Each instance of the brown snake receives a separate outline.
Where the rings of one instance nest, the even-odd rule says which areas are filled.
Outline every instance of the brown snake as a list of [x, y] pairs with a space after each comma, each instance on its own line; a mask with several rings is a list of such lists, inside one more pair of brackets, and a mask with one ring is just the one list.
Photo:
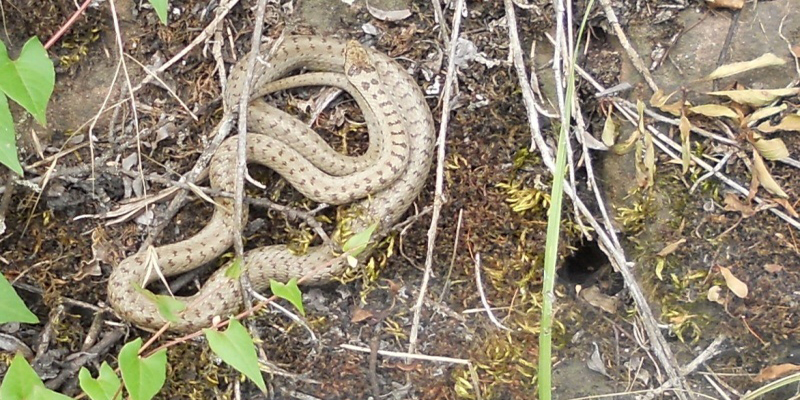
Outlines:
[[[358, 232], [375, 222], [380, 223], [374, 241], [402, 216], [422, 189], [431, 165], [434, 136], [432, 116], [419, 87], [400, 65], [383, 54], [343, 40], [309, 36], [289, 36], [270, 55], [268, 62], [257, 62], [248, 116], [247, 161], [271, 167], [304, 195], [318, 202], [344, 204], [359, 200], [351, 205], [348, 214], [355, 216], [349, 226], [349, 231]], [[305, 85], [333, 85], [345, 90], [356, 100], [366, 117], [371, 142], [365, 155], [355, 157], [345, 156], [332, 149], [315, 133], [297, 119], [269, 106], [257, 97], [270, 92]], [[344, 269], [347, 263], [326, 246], [311, 247], [305, 254], [295, 255], [284, 245], [273, 245], [250, 250], [245, 254], [243, 266], [255, 290], [268, 289], [270, 278], [283, 282], [314, 272], [304, 283], [316, 284], [328, 281]], [[220, 197], [214, 199], [217, 204], [210, 222], [197, 234], [183, 241], [155, 248], [159, 265], [165, 277], [180, 274], [215, 260], [233, 244], [233, 199]], [[120, 316], [136, 325], [149, 330], [158, 329], [167, 322], [160, 314], [150, 292], [141, 289], [157, 279], [156, 273], [147, 271], [147, 251], [127, 257], [112, 272], [108, 285], [109, 303]], [[224, 267], [213, 274], [194, 296], [176, 297], [186, 305], [177, 322], [172, 322], [169, 329], [178, 332], [187, 332], [210, 326], [214, 317], [227, 318], [241, 309], [241, 287], [238, 279], [226, 277]], [[237, 136], [225, 140], [211, 160], [209, 177], [213, 188], [234, 192]], [[245, 77], [245, 61], [241, 61], [231, 69], [228, 91], [224, 94], [229, 105], [238, 104]], [[283, 78], [290, 73], [300, 69], [318, 72]], [[266, 56], [268, 49], [261, 48], [261, 54]]]

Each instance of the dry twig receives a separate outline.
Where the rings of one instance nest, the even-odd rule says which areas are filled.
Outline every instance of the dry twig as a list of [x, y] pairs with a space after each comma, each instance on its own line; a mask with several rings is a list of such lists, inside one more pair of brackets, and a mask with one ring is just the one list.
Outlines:
[[[611, 233], [606, 232], [599, 224], [571, 186], [565, 185], [564, 191], [578, 208], [580, 212], [588, 221], [596, 231], [601, 249], [608, 255], [611, 262], [622, 275], [625, 282], [630, 291], [644, 322], [645, 328], [654, 350], [659, 360], [664, 367], [670, 379], [676, 379], [683, 386], [683, 380], [679, 377], [672, 352], [658, 329], [657, 322], [647, 301], [641, 290], [631, 269], [631, 264], [625, 259], [624, 252], [614, 242], [611, 238]], [[545, 166], [553, 173], [555, 169], [553, 156], [543, 137], [539, 134], [533, 137], [540, 150]], [[556, 45], [555, 57], [558, 58], [558, 51], [561, 41], [556, 40]], [[677, 395], [684, 400], [686, 395], [680, 391], [676, 391]], [[527, 78], [523, 76], [518, 77], [520, 81]], [[563, 99], [561, 109], [563, 110]]]
[[464, 0], [457, 0], [453, 17], [449, 54], [448, 65], [443, 95], [440, 128], [437, 143], [437, 162], [433, 213], [427, 236], [427, 248], [424, 274], [415, 306], [412, 325], [409, 337], [409, 353], [413, 354], [416, 350], [416, 343], [418, 335], [420, 318], [429, 280], [432, 272], [433, 257], [440, 213], [444, 199], [443, 194], [443, 188], [446, 140], [453, 86], [457, 69], [455, 65], [455, 54], [459, 33]]

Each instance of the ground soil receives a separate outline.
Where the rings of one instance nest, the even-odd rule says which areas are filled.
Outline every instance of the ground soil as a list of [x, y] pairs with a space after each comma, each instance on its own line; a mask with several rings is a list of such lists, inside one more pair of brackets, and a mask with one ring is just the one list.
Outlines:
[[[551, 178], [531, 140], [527, 116], [510, 58], [503, 2], [470, 2], [461, 30], [481, 56], [461, 65], [447, 135], [444, 171], [445, 197], [433, 257], [433, 276], [425, 294], [417, 352], [472, 361], [473, 370], [459, 364], [377, 357], [342, 349], [341, 343], [405, 352], [425, 261], [434, 189], [433, 173], [408, 217], [410, 224], [376, 255], [376, 273], [305, 290], [307, 320], [318, 340], [282, 314], [270, 311], [251, 319], [270, 371], [268, 397], [243, 382], [245, 398], [474, 398], [535, 399], [544, 240]], [[146, 74], [127, 57], [128, 76], [117, 75], [118, 50], [109, 1], [89, 10], [50, 51], [58, 70], [56, 89], [48, 111], [49, 127], [39, 127], [14, 108], [27, 179], [39, 183], [53, 164], [58, 172], [40, 194], [18, 185], [6, 214], [7, 230], [0, 239], [1, 268], [31, 309], [49, 324], [2, 326], [0, 330], [36, 349], [43, 334], [50, 335], [34, 365], [46, 383], [59, 375], [96, 326], [102, 336], [124, 325], [106, 306], [106, 282], [111, 269], [124, 257], [138, 250], [150, 223], [167, 209], [163, 201], [135, 220], [112, 224], [103, 215], [137, 194], [142, 182], [119, 171], [140, 149], [144, 172], [176, 179], [194, 165], [221, 115], [220, 89], [209, 45], [196, 48], [160, 77], [199, 118], [196, 122], [161, 85], [149, 84], [136, 93], [136, 114], [113, 81], [139, 83]], [[723, 209], [728, 186], [712, 177], [689, 191], [705, 172], [694, 165], [687, 174], [663, 152], [657, 152], [655, 183], [650, 189], [638, 188], [634, 154], [591, 151], [595, 173], [629, 260], [678, 362], [685, 365], [718, 336], [727, 336], [723, 350], [688, 378], [688, 388], [711, 398], [721, 398], [703, 376], [712, 375], [730, 393], [743, 393], [761, 385], [753, 379], [762, 368], [781, 363], [800, 364], [800, 276], [796, 229], [765, 209], [748, 218]], [[614, 398], [634, 398], [633, 392], [658, 387], [663, 377], [644, 338], [629, 291], [593, 241], [583, 237], [571, 202], [564, 207], [554, 334], [554, 395], [559, 399], [618, 393]], [[790, 13], [792, 0], [761, 1], [738, 13], [708, 9], [701, 3], [619, 0], [613, 5], [636, 50], [649, 66], [656, 47], [669, 48], [669, 57], [652, 73], [666, 93], [685, 87], [692, 102], [710, 101], [698, 80], [720, 63], [749, 60], [768, 50], [792, 62], [785, 43], [800, 44], [800, 16]], [[363, 1], [302, 0], [269, 4], [263, 35], [275, 38], [285, 31], [361, 39], [406, 65], [425, 92], [437, 123], [441, 120], [441, 89], [446, 71], [446, 47], [430, 1], [369, 1], [370, 7], [387, 10], [410, 9], [410, 18], [384, 23], [370, 15]], [[195, 0], [173, 2], [168, 26], [161, 25], [149, 7], [128, 0], [115, 2], [125, 51], [145, 66], [157, 66], [183, 49], [213, 18], [213, 4]], [[158, 399], [231, 399], [240, 375], [217, 361], [204, 342], [193, 341], [169, 348], [169, 379]], [[647, 101], [651, 96], [601, 12], [593, 10], [589, 19], [589, 42], [578, 62], [606, 88], [624, 82], [634, 86], [621, 96]], [[1, 37], [14, 54], [30, 35], [48, 39], [74, 10], [73, 1], [2, 1], [5, 18]], [[517, 9], [523, 50], [536, 43], [536, 53], [527, 63], [540, 79], [545, 107], [556, 104], [550, 65], [553, 6], [548, 0], [532, 0], [530, 9]], [[254, 209], [246, 233], [248, 247], [300, 240], [312, 231], [278, 213]], [[242, 1], [225, 20], [223, 57], [229, 66], [249, 49], [255, 1]], [[169, 243], [189, 236], [204, 224], [213, 207], [195, 197], [176, 216], [156, 243]], [[589, 133], [599, 140], [608, 103], [583, 79], [577, 89]], [[253, 189], [248, 193], [302, 208], [314, 207], [266, 169], [254, 169], [253, 175], [269, 184], [266, 193]], [[355, 152], [364, 145], [363, 133], [343, 138], [334, 117], [346, 104], [323, 115], [317, 125], [331, 143]], [[797, 77], [792, 63], [738, 79], [750, 87], [782, 87]], [[797, 198], [797, 173], [787, 163], [766, 163], [793, 203]], [[124, 342], [151, 334], [130, 326], [122, 338], [85, 366], [94, 369], [104, 360], [116, 366], [115, 356]], [[481, 259], [482, 288], [507, 332], [496, 327], [484, 313], [474, 272], [477, 253]], [[747, 187], [750, 181], [747, 152], [737, 154], [723, 172]], [[744, 300], [728, 292], [718, 267], [727, 267], [750, 288]], [[599, 208], [582, 165], [575, 171], [581, 198], [595, 211]], [[732, 148], [697, 136], [696, 153], [719, 158]], [[306, 91], [275, 99], [296, 113]], [[710, 119], [695, 122], [722, 135], [734, 125]], [[57, 390], [76, 396], [76, 376], [70, 375]], [[778, 133], [795, 156], [800, 142], [792, 133]], [[723, 305], [706, 300], [714, 285], [722, 286]], [[103, 105], [123, 104], [103, 112], [90, 133], [88, 126]], [[658, 252], [681, 238], [686, 242], [667, 255]], [[573, 2], [577, 22], [585, 11], [585, 1]], [[785, 399], [797, 392], [793, 386], [769, 398]], [[598, 308], [597, 298], [612, 299], [613, 310]], [[542, 119], [548, 138], [559, 123]], [[679, 141], [676, 127], [655, 125]], [[580, 145], [573, 138], [574, 160], [581, 159]], [[166, 187], [148, 181], [148, 194]], [[365, 309], [373, 318], [353, 318]], [[635, 128], [622, 125], [623, 138]], [[68, 148], [54, 163], [51, 156]], [[713, 83], [723, 88], [734, 80]], [[743, 145], [740, 130], [732, 134]], [[726, 43], [732, 25], [738, 26]]]

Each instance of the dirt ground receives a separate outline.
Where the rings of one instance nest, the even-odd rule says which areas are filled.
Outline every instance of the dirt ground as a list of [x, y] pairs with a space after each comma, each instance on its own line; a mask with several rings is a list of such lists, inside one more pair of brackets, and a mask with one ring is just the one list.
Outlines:
[[[526, 111], [511, 60], [503, 1], [469, 1], [461, 28], [464, 54], [474, 54], [459, 67], [447, 132], [444, 172], [445, 195], [416, 350], [422, 354], [469, 360], [472, 367], [445, 361], [412, 361], [342, 349], [342, 344], [400, 352], [407, 352], [414, 305], [420, 293], [434, 194], [434, 173], [408, 216], [408, 226], [383, 244], [376, 256], [376, 271], [304, 291], [308, 321], [318, 341], [280, 312], [266, 311], [251, 321], [261, 340], [269, 394], [262, 394], [248, 382], [236, 389], [240, 374], [219, 363], [204, 342], [192, 341], [169, 348], [169, 378], [158, 399], [231, 399], [238, 389], [245, 398], [395, 399], [527, 399], [535, 397], [544, 241], [551, 177], [532, 141]], [[136, 114], [116, 83], [107, 101], [119, 60], [109, 1], [90, 9], [50, 52], [59, 73], [45, 129], [14, 108], [27, 179], [38, 187], [52, 165], [56, 170], [40, 193], [18, 184], [6, 214], [7, 231], [0, 238], [1, 270], [45, 325], [2, 325], [0, 333], [20, 340], [37, 353], [33, 366], [48, 385], [72, 397], [78, 393], [73, 357], [86, 350], [83, 342], [124, 332], [84, 364], [91, 369], [106, 361], [113, 365], [122, 343], [151, 334], [120, 322], [106, 304], [106, 281], [115, 264], [139, 249], [149, 227], [165, 212], [167, 201], [158, 202], [133, 220], [112, 224], [104, 215], [138, 194], [141, 184], [130, 161], [137, 151], [136, 129], [140, 129], [143, 172], [175, 180], [194, 166], [221, 115], [219, 83], [209, 45], [199, 45], [160, 77], [199, 118], [196, 122], [162, 85], [148, 84], [136, 93]], [[763, 367], [800, 363], [800, 274], [796, 228], [764, 208], [748, 218], [724, 208], [730, 187], [694, 164], [687, 174], [663, 151], [657, 149], [654, 187], [639, 189], [634, 152], [590, 151], [585, 159], [580, 143], [572, 138], [576, 188], [597, 219], [601, 218], [594, 191], [601, 193], [633, 272], [679, 365], [687, 364], [718, 338], [725, 337], [719, 352], [686, 377], [691, 398], [735, 398], [763, 384], [755, 379]], [[651, 74], [666, 93], [685, 88], [692, 103], [723, 102], [701, 93], [737, 82], [755, 88], [782, 88], [799, 77], [787, 46], [800, 44], [800, 17], [795, 0], [760, 1], [736, 12], [708, 8], [700, 1], [616, 0], [612, 5], [636, 52], [648, 67], [667, 54]], [[571, 202], [565, 201], [554, 329], [554, 396], [560, 400], [614, 394], [607, 398], [632, 399], [660, 386], [666, 375], [652, 350], [629, 290], [595, 242], [581, 235], [581, 223]], [[283, 33], [311, 33], [359, 39], [398, 60], [421, 85], [438, 126], [448, 56], [442, 26], [450, 27], [453, 10], [445, 6], [445, 23], [437, 24], [431, 0], [369, 1], [371, 9], [412, 11], [409, 17], [389, 23], [372, 16], [363, 0], [297, 0], [269, 3], [263, 35], [274, 38]], [[143, 65], [156, 67], [182, 50], [213, 18], [217, 2], [172, 1], [169, 26], [162, 26], [149, 6], [126, 0], [115, 2], [126, 53]], [[632, 88], [614, 95], [623, 99], [649, 101], [651, 94], [598, 5], [589, 17], [588, 39], [578, 64], [605, 88], [628, 82]], [[530, 0], [516, 10], [523, 50], [537, 49], [525, 63], [538, 76], [547, 113], [557, 113], [552, 67], [553, 5], [549, 0]], [[73, 1], [3, 0], [4, 24], [0, 36], [14, 55], [29, 36], [49, 39], [74, 10]], [[749, 148], [738, 126], [722, 119], [703, 118], [692, 122], [738, 143], [733, 145], [694, 135], [696, 154], [714, 166], [725, 154], [734, 154], [721, 171], [746, 188], [750, 185]], [[312, 231], [276, 212], [253, 208], [245, 234], [248, 247], [305, 240]], [[256, 1], [243, 1], [232, 10], [223, 26], [223, 57], [229, 66], [249, 49]], [[156, 243], [172, 243], [201, 229], [213, 207], [195, 195], [171, 222]], [[577, 92], [588, 133], [599, 140], [611, 99], [599, 99], [587, 79], [578, 79]], [[317, 127], [333, 145], [357, 153], [365, 142], [362, 132], [336, 123], [337, 110], [350, 107], [346, 101], [321, 116]], [[787, 64], [713, 82], [698, 82], [720, 64], [753, 59], [768, 51], [785, 59]], [[254, 177], [268, 183], [267, 192], [250, 188], [247, 193], [307, 210], [314, 206], [267, 169], [252, 168]], [[798, 176], [791, 163], [767, 161], [768, 168], [796, 207]], [[482, 288], [498, 319], [509, 331], [499, 329], [485, 313], [475, 275], [475, 255], [480, 253]], [[739, 299], [728, 290], [718, 267], [725, 267], [749, 287], [749, 296]], [[296, 91], [275, 99], [297, 114], [310, 91]], [[116, 77], [136, 85], [146, 76], [138, 64], [126, 57], [129, 76]], [[800, 147], [796, 132], [777, 132], [794, 158]], [[544, 135], [554, 145], [559, 122], [542, 117]], [[678, 128], [646, 118], [665, 135], [680, 142]], [[764, 398], [789, 399], [800, 391], [796, 384]], [[587, 2], [572, 3], [576, 30]], [[588, 185], [587, 161], [592, 163], [599, 187]], [[713, 286], [722, 287], [720, 303], [707, 300]], [[157, 193], [166, 186], [148, 178], [148, 194]], [[13, 354], [2, 350], [0, 377]], [[106, 101], [107, 105], [90, 134], [88, 126]], [[622, 124], [621, 135], [626, 138], [635, 126]], [[363, 310], [373, 315], [365, 320], [354, 317]], [[787, 98], [792, 111], [800, 99]], [[669, 390], [654, 398], [674, 398]]]

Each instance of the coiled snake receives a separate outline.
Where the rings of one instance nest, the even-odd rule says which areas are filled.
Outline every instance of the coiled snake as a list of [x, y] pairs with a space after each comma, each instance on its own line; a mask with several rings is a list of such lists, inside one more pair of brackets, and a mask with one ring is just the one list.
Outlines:
[[[377, 232], [383, 232], [400, 218], [420, 192], [431, 166], [434, 137], [432, 116], [419, 87], [401, 66], [384, 54], [363, 47], [356, 42], [310, 36], [291, 36], [286, 38], [265, 62], [258, 62], [254, 73], [253, 94], [248, 113], [247, 161], [271, 167], [301, 193], [313, 200], [333, 204], [344, 204], [359, 200], [350, 207], [356, 217], [350, 224], [350, 231], [359, 232], [375, 222], [380, 223]], [[369, 128], [370, 144], [365, 154], [355, 157], [345, 156], [335, 151], [314, 132], [293, 117], [269, 106], [258, 98], [272, 91], [306, 85], [334, 85], [350, 93], [362, 110]], [[306, 283], [313, 284], [327, 282], [347, 265], [326, 246], [312, 247], [303, 255], [294, 254], [284, 245], [273, 245], [250, 250], [245, 254], [243, 266], [255, 290], [268, 289], [270, 278], [283, 282], [315, 272]], [[221, 197], [214, 199], [217, 204], [211, 219], [203, 229], [189, 239], [155, 248], [160, 268], [166, 277], [181, 274], [214, 260], [233, 244], [233, 200]], [[113, 270], [108, 283], [109, 303], [121, 317], [144, 329], [155, 330], [165, 324], [150, 293], [141, 289], [156, 279], [156, 274], [146, 271], [147, 252], [140, 252], [125, 259]], [[240, 310], [241, 290], [239, 280], [225, 276], [225, 268], [219, 268], [195, 295], [177, 298], [187, 306], [179, 315], [179, 321], [171, 323], [170, 331], [186, 332], [209, 326], [215, 316], [226, 318]], [[237, 137], [225, 139], [211, 160], [209, 176], [212, 187], [230, 192], [234, 189]], [[245, 78], [244, 58], [231, 71], [228, 90], [224, 93], [229, 105], [238, 104]], [[300, 69], [317, 71], [285, 78], [289, 73]]]

